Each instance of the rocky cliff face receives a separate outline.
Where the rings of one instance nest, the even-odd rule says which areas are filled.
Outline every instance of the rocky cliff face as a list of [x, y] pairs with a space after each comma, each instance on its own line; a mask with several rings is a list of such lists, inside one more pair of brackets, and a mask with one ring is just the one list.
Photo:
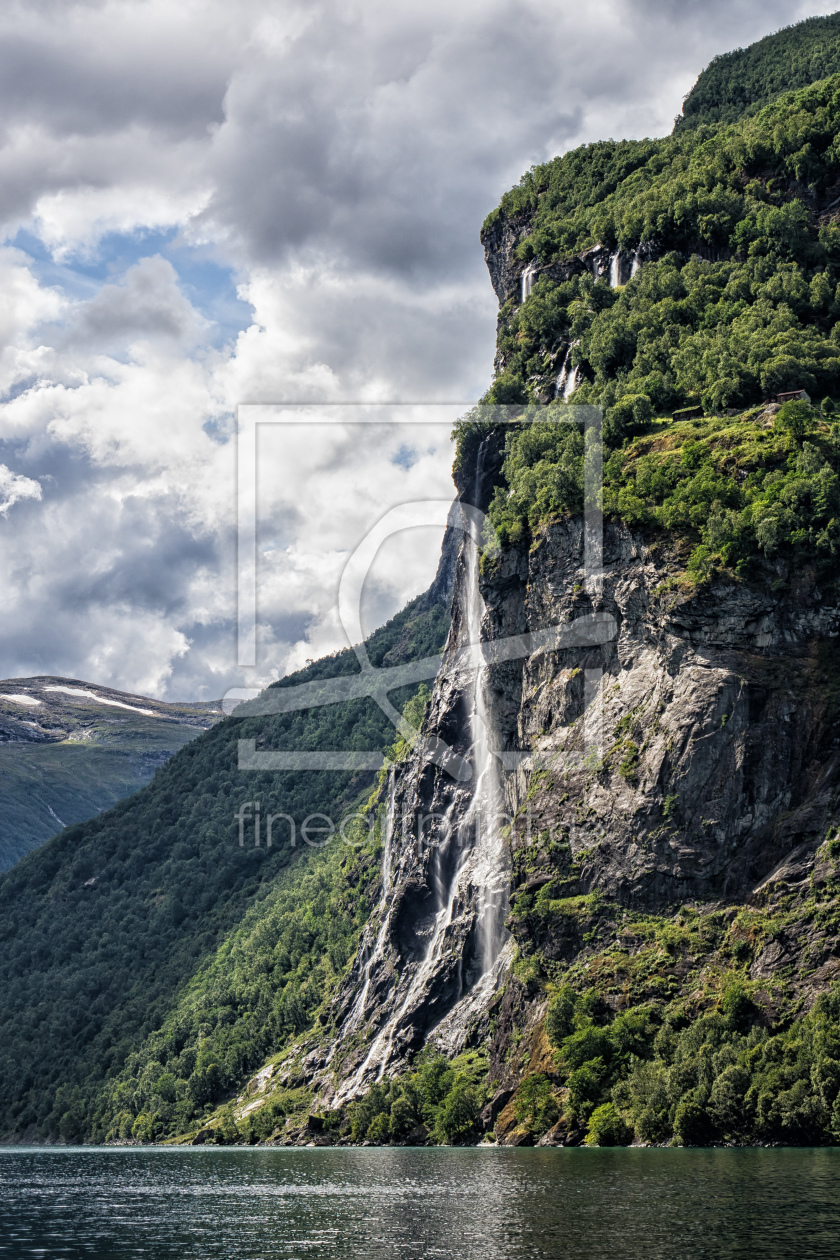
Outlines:
[[837, 671], [833, 640], [840, 624], [840, 611], [832, 592], [821, 592], [807, 576], [777, 596], [721, 584], [683, 598], [668, 586], [678, 562], [620, 525], [606, 529], [604, 590], [592, 600], [575, 587], [580, 581], [580, 526], [573, 522], [546, 528], [534, 549], [507, 554], [487, 584], [488, 611], [496, 633], [514, 624], [570, 620], [598, 607], [614, 616], [618, 635], [601, 653], [603, 671], [592, 706], [601, 727], [598, 754], [576, 761], [568, 755], [581, 747], [582, 672], [596, 662], [578, 651], [545, 654], [525, 661], [518, 693], [516, 738], [534, 754], [517, 775], [512, 795], [518, 808], [528, 803], [531, 836], [546, 837], [550, 849], [569, 845], [562, 857], [546, 860], [531, 880], [562, 877], [566, 893], [599, 891], [622, 902], [658, 909], [689, 899], [744, 898], [822, 840], [836, 804], [839, 734], [835, 725]]
[[[497, 1092], [481, 1119], [503, 1141], [518, 1141], [510, 1100], [525, 1075], [556, 1070], [544, 1029], [546, 981], [567, 975], [584, 987], [595, 978], [607, 1007], [683, 994], [689, 1009], [703, 1010], [703, 984], [738, 958], [755, 982], [767, 983], [766, 1007], [771, 1020], [777, 980], [806, 1006], [837, 977], [836, 872], [826, 845], [840, 818], [840, 675], [836, 652], [840, 608], [835, 587], [820, 588], [808, 572], [769, 571], [762, 589], [727, 581], [691, 588], [677, 546], [614, 522], [605, 528], [603, 575], [595, 585], [583, 572], [583, 522], [569, 519], [544, 527], [528, 545], [511, 546], [479, 568], [474, 547], [447, 539], [447, 572], [454, 575], [453, 617], [445, 666], [437, 679], [423, 732], [448, 744], [463, 774], [418, 752], [391, 773], [379, 900], [352, 968], [326, 1018], [329, 1035], [309, 1044], [308, 1057], [285, 1070], [285, 1082], [313, 1081], [329, 1106], [360, 1096], [376, 1079], [400, 1074], [425, 1044], [451, 1055], [478, 1043], [488, 1044]], [[556, 280], [585, 272], [621, 280], [631, 261], [597, 246], [562, 264], [519, 260], [515, 247], [528, 235], [529, 221], [497, 215], [481, 235], [499, 305], [518, 301], [543, 271]], [[486, 510], [502, 465], [499, 435], [487, 438], [469, 475], [461, 474], [461, 499]], [[690, 948], [653, 949], [640, 921], [680, 924], [687, 909], [706, 925]], [[479, 638], [484, 645], [480, 661], [464, 645]], [[566, 636], [560, 647], [545, 635], [559, 626]], [[574, 634], [597, 622], [601, 631]], [[498, 650], [515, 641], [522, 651]]]
[[[835, 652], [840, 606], [803, 574], [774, 595], [726, 584], [683, 595], [675, 584], [680, 558], [619, 524], [607, 527], [602, 589], [585, 593], [580, 522], [568, 521], [544, 529], [531, 547], [510, 548], [480, 577], [481, 638], [498, 642], [601, 614], [616, 630], [605, 642], [535, 652], [479, 671], [497, 787], [488, 792], [476, 743], [476, 672], [454, 658], [437, 681], [425, 728], [474, 765], [480, 780], [460, 781], [418, 755], [392, 774], [381, 899], [350, 976], [333, 1007], [334, 1040], [313, 1052], [308, 1067], [331, 1102], [352, 1098], [382, 1075], [397, 1074], [428, 1041], [450, 1054], [491, 1035], [500, 1102], [485, 1119], [492, 1123], [523, 1072], [552, 1059], [541, 1026], [544, 990], [509, 970], [513, 953], [549, 968], [585, 965], [614, 943], [622, 908], [668, 916], [685, 904], [713, 910], [809, 892], [821, 873], [820, 847], [838, 814], [840, 739], [836, 718], [839, 675]], [[754, 974], [759, 978], [785, 968], [813, 995], [833, 977], [834, 937], [804, 923], [785, 938], [756, 944]], [[450, 653], [463, 642], [469, 628], [471, 568], [467, 544], [459, 555]], [[477, 830], [475, 798], [483, 793], [484, 805], [506, 816]], [[608, 924], [597, 907], [610, 906]]]

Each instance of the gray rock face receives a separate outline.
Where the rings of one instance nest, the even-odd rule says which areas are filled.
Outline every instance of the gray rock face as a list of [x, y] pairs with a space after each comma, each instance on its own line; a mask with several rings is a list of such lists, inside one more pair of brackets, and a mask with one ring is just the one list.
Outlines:
[[[500, 786], [495, 808], [507, 815], [476, 840], [474, 782], [457, 780], [420, 753], [395, 770], [392, 780], [381, 900], [348, 980], [333, 1005], [334, 1047], [321, 1082], [326, 1096], [351, 1097], [383, 1073], [395, 1074], [428, 1039], [450, 1054], [484, 1034], [511, 954], [503, 926], [488, 954], [487, 923], [504, 912], [507, 895], [570, 897], [595, 891], [631, 908], [660, 911], [681, 902], [742, 901], [767, 882], [807, 880], [838, 796], [837, 664], [835, 648], [840, 608], [804, 574], [775, 594], [724, 584], [681, 595], [676, 558], [619, 524], [606, 528], [602, 589], [586, 594], [579, 520], [546, 527], [531, 548], [509, 548], [481, 579], [481, 638], [496, 642], [598, 614], [614, 618], [616, 634], [606, 643], [546, 650], [488, 666], [482, 692]], [[467, 629], [469, 564], [463, 549], [458, 560], [449, 666], [439, 675], [424, 728], [475, 763], [475, 677], [454, 654]], [[571, 961], [585, 946], [573, 916], [530, 916], [517, 902], [507, 924], [525, 954], [537, 948], [544, 958]], [[770, 973], [786, 955], [783, 943], [757, 961], [756, 979]]]
[[567, 260], [545, 263], [538, 259], [526, 262], [516, 256], [516, 248], [531, 232], [531, 214], [524, 213], [513, 218], [500, 214], [489, 227], [482, 229], [481, 242], [485, 251], [485, 258], [494, 291], [501, 307], [508, 301], [520, 302], [523, 297], [522, 281], [526, 273], [530, 275], [532, 285], [539, 276], [547, 276], [555, 282], [560, 283], [579, 275], [591, 274], [595, 280], [609, 274], [612, 253], [603, 246], [597, 245]]
[[[833, 640], [840, 625], [840, 609], [805, 580], [802, 589], [776, 596], [733, 585], [712, 587], [686, 599], [663, 587], [674, 568], [623, 526], [606, 530], [604, 590], [592, 600], [579, 592], [580, 527], [573, 522], [546, 529], [536, 550], [509, 556], [487, 594], [489, 615], [499, 627], [576, 617], [591, 609], [611, 612], [619, 629], [614, 641], [595, 653], [578, 650], [548, 654], [524, 662], [515, 738], [535, 751], [529, 769], [520, 769], [511, 793], [515, 805], [524, 809], [532, 847], [546, 847], [542, 871], [565, 880], [565, 895], [597, 889], [633, 906], [660, 909], [679, 901], [745, 897], [795, 851], [819, 844], [836, 794], [838, 735], [833, 724]], [[597, 742], [584, 749], [583, 674], [603, 670], [590, 711], [590, 727], [601, 726]], [[515, 583], [523, 593], [520, 602], [510, 596]], [[517, 845], [528, 844], [519, 827]]]

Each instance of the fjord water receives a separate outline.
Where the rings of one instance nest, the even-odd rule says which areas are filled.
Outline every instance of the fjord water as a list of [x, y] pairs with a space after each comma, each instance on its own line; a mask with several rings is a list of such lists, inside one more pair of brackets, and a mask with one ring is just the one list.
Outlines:
[[96, 1260], [262, 1260], [307, 1257], [516, 1260], [521, 1257], [670, 1260], [673, 1256], [742, 1258], [836, 1257], [840, 1238], [840, 1150], [549, 1150], [450, 1149], [102, 1148], [0, 1149], [0, 1257], [92, 1257]]

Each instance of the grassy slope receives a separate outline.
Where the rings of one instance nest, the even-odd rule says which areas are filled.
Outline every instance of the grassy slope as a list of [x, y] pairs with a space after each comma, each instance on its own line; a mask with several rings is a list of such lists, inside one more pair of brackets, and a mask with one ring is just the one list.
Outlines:
[[[371, 701], [355, 702], [269, 718], [226, 719], [181, 750], [144, 789], [89, 822], [68, 828], [0, 879], [0, 1134], [73, 1138], [102, 1136], [107, 1085], [149, 1036], [163, 1026], [185, 988], [250, 910], [267, 898], [294, 858], [302, 871], [308, 858], [289, 848], [286, 835], [271, 849], [238, 846], [234, 813], [243, 800], [261, 800], [263, 812], [289, 813], [300, 823], [309, 813], [322, 812], [340, 819], [374, 777], [334, 772], [294, 774], [240, 772], [237, 768], [237, 739], [256, 738], [264, 748], [385, 748], [394, 730]], [[398, 662], [440, 647], [449, 621], [440, 605], [424, 609], [417, 601], [367, 642], [373, 664]], [[307, 668], [284, 685], [326, 674], [357, 673], [355, 657], [347, 651]], [[274, 1028], [278, 1040], [307, 1020], [319, 997], [315, 980], [284, 1022]], [[261, 1032], [252, 1045], [244, 1029], [237, 1071], [261, 1059], [266, 1047]], [[350, 924], [334, 959], [336, 967], [353, 931]], [[202, 1097], [201, 1076], [192, 1086], [192, 1095]], [[209, 1030], [203, 1024], [194, 1033], [202, 1039]]]
[[2, 816], [0, 820], [0, 870], [7, 870], [26, 854], [54, 835], [61, 827], [88, 819], [145, 786], [161, 763], [201, 732], [197, 728], [176, 727], [158, 748], [154, 742], [135, 752], [92, 745], [62, 745], [13, 744], [0, 746], [0, 780], [2, 784]]
[[[86, 820], [143, 787], [167, 759], [221, 716], [220, 708], [212, 703], [189, 705], [167, 704], [101, 687], [92, 690], [117, 704], [100, 704], [84, 696], [44, 690], [45, 686], [59, 685], [90, 692], [91, 686], [81, 681], [51, 678], [0, 680], [0, 725], [4, 726], [8, 742], [0, 742], [0, 872], [9, 868], [25, 854], [53, 836], [63, 826]], [[26, 695], [39, 702], [28, 707], [5, 698], [9, 695]], [[154, 716], [130, 711], [121, 705], [148, 709]]]

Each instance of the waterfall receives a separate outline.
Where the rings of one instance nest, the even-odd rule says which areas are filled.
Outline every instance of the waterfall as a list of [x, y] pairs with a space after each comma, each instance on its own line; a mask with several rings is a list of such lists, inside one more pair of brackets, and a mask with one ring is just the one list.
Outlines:
[[539, 270], [536, 260], [532, 260], [528, 265], [522, 275], [521, 280], [521, 301], [524, 302], [530, 295], [533, 289], [534, 282]]
[[389, 892], [392, 870], [392, 841], [394, 825], [396, 786], [396, 779], [395, 766], [392, 765], [389, 772], [388, 802], [385, 827], [382, 867], [382, 896], [383, 902]]
[[[504, 805], [500, 762], [491, 750], [490, 739], [492, 724], [487, 702], [486, 675], [481, 644], [481, 628], [485, 609], [479, 586], [478, 549], [467, 541], [467, 575], [465, 597], [466, 629], [470, 645], [474, 674], [470, 728], [475, 788], [463, 827], [471, 828], [474, 835], [474, 848], [472, 852], [473, 881], [478, 890], [477, 936], [480, 943], [482, 976], [491, 970], [500, 952], [506, 936], [504, 925], [507, 910], [506, 895], [507, 883], [506, 872], [500, 864], [500, 819]], [[504, 884], [505, 901], [500, 913], [500, 877]]]
[[640, 250], [638, 249], [634, 251], [630, 275], [631, 280], [641, 268]]
[[[442, 837], [431, 848], [425, 880], [433, 895], [433, 923], [423, 954], [412, 971], [407, 971], [408, 984], [404, 995], [373, 1041], [363, 1062], [337, 1097], [338, 1101], [356, 1095], [373, 1073], [381, 1080], [393, 1056], [394, 1040], [406, 1017], [423, 1005], [431, 980], [451, 959], [454, 932], [460, 926], [464, 946], [470, 940], [470, 915], [475, 943], [470, 958], [460, 958], [460, 992], [445, 1019], [450, 1020], [461, 1002], [490, 995], [504, 961], [503, 951], [509, 937], [505, 927], [509, 876], [505, 844], [501, 835], [500, 815], [503, 807], [501, 762], [492, 750], [492, 725], [486, 693], [486, 671], [480, 638], [484, 607], [479, 588], [479, 561], [476, 543], [468, 537], [463, 544], [462, 647], [470, 645], [467, 693], [473, 771], [470, 803], [459, 824], [454, 826], [464, 796], [453, 792], [442, 826]], [[360, 977], [361, 991], [344, 1026], [350, 1032], [362, 1023], [373, 964], [382, 958], [389, 920], [384, 912], [387, 899], [386, 872], [391, 880], [390, 831], [383, 863], [382, 921], [377, 940]], [[392, 832], [394, 810], [389, 806]]]
[[609, 283], [611, 288], [619, 287], [621, 283], [621, 253], [618, 249], [611, 257], [610, 261], [609, 276]]
[[556, 381], [555, 392], [555, 399], [567, 400], [574, 392], [580, 382], [580, 370], [578, 366], [573, 367], [571, 362], [573, 349], [580, 343], [575, 341], [569, 345]]
[[556, 380], [555, 391], [555, 398], [561, 398], [565, 397], [565, 389], [567, 380], [569, 375], [571, 354], [571, 344], [567, 349], [561, 368]]

